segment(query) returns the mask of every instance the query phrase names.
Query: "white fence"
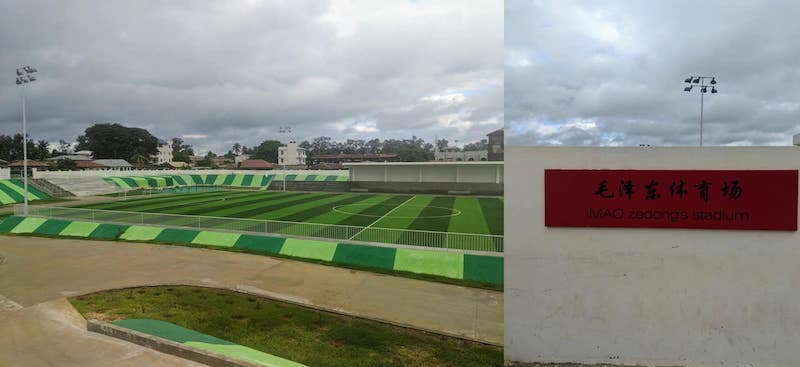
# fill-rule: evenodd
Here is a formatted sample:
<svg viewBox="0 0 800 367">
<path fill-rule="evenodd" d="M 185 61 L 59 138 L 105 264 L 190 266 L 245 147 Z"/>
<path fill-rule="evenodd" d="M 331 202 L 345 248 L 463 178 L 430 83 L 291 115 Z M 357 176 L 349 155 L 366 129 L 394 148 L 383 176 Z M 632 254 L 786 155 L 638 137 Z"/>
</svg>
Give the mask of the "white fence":
<svg viewBox="0 0 800 367">
<path fill-rule="evenodd" d="M 466 233 L 458 233 L 369 227 L 253 219 L 200 216 L 121 211 L 45 206 L 29 206 L 29 216 L 135 225 L 151 225 L 169 227 L 181 227 L 205 230 L 214 230 L 244 232 L 313 238 L 381 243 L 468 251 L 503 252 L 503 236 Z M 15 215 L 23 215 L 23 208 L 18 204 L 15 208 Z"/>
<path fill-rule="evenodd" d="M 228 174 L 255 174 L 259 175 L 272 174 L 291 174 L 314 175 L 334 175 L 349 176 L 348 170 L 245 170 L 231 170 L 210 169 L 206 170 L 101 170 L 79 171 L 33 171 L 33 178 L 71 177 L 113 177 L 146 176 L 178 175 L 195 174 L 206 175 L 213 174 L 217 175 Z"/>
</svg>

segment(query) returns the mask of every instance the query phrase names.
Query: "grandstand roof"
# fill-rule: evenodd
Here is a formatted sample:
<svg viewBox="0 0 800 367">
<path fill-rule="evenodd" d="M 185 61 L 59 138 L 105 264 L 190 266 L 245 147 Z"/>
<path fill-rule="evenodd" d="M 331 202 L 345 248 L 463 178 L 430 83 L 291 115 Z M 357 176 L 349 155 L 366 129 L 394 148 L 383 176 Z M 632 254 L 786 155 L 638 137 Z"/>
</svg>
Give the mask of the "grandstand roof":
<svg viewBox="0 0 800 367">
<path fill-rule="evenodd" d="M 259 159 L 250 159 L 242 162 L 239 168 L 242 169 L 255 169 L 270 170 L 275 168 L 275 164 Z"/>
<path fill-rule="evenodd" d="M 28 159 L 30 160 L 27 160 L 27 166 L 30 167 L 50 167 L 50 163 L 41 161 L 33 160 Z M 15 161 L 9 164 L 8 167 L 23 167 L 23 162 L 24 161 L 20 160 L 19 161 Z"/>
<path fill-rule="evenodd" d="M 83 169 L 96 168 L 109 168 L 108 166 L 98 163 L 94 161 L 78 160 L 80 161 L 76 161 L 76 167 L 79 168 Z"/>
<path fill-rule="evenodd" d="M 89 155 L 83 155 L 74 154 L 70 155 L 60 155 L 48 158 L 46 159 L 49 161 L 56 161 L 64 159 L 67 159 L 75 161 L 88 161 L 92 160 L 91 156 Z"/>
<path fill-rule="evenodd" d="M 123 159 L 97 159 L 93 161 L 95 162 L 111 168 L 132 167 L 130 163 Z"/>
</svg>

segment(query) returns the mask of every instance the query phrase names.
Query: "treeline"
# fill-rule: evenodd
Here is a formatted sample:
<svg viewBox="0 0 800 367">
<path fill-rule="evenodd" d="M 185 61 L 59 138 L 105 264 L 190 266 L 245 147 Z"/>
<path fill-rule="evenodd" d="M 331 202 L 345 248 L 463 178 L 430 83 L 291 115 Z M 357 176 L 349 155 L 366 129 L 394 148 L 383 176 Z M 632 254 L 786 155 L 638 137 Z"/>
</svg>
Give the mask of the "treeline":
<svg viewBox="0 0 800 367">
<path fill-rule="evenodd" d="M 429 161 L 434 159 L 434 145 L 414 136 L 409 139 L 388 139 L 384 140 L 376 139 L 367 140 L 357 139 L 348 139 L 344 141 L 334 141 L 331 137 L 321 136 L 308 141 L 301 142 L 299 146 L 306 149 L 307 156 L 312 157 L 324 154 L 397 154 L 400 161 L 410 162 L 419 161 Z M 266 140 L 257 146 L 249 147 L 237 143 L 224 155 L 231 158 L 239 154 L 248 154 L 255 159 L 262 159 L 272 162 L 277 162 L 278 148 L 282 144 L 275 140 Z"/>
<path fill-rule="evenodd" d="M 151 134 L 146 129 L 127 127 L 117 123 L 99 123 L 89 127 L 77 139 L 74 150 L 91 150 L 96 158 L 113 158 L 124 159 L 135 164 L 144 164 L 150 161 L 150 156 L 156 154 L 159 140 Z M 308 157 L 326 154 L 397 154 L 400 161 L 410 162 L 419 161 L 429 161 L 434 159 L 435 145 L 413 135 L 410 139 L 349 139 L 342 141 L 336 141 L 326 136 L 321 136 L 308 141 L 301 142 L 299 146 L 306 149 Z M 240 154 L 248 154 L 255 159 L 262 159 L 274 163 L 278 162 L 278 149 L 281 145 L 281 141 L 269 139 L 262 142 L 258 145 L 250 147 L 235 143 L 224 156 L 231 159 Z M 28 139 L 28 155 L 30 159 L 42 160 L 60 154 L 67 154 L 73 152 L 73 145 L 61 140 L 56 149 L 49 150 L 49 143 L 44 140 L 35 141 Z M 20 133 L 13 136 L 0 135 L 0 160 L 13 161 L 22 160 L 22 137 Z M 173 161 L 191 162 L 190 156 L 195 155 L 194 149 L 180 138 L 172 138 Z M 486 140 L 464 145 L 460 150 L 486 150 Z M 448 148 L 449 142 L 445 139 L 440 139 L 435 142 L 440 150 Z M 204 156 L 206 163 L 218 155 L 208 151 Z"/>
<path fill-rule="evenodd" d="M 23 139 L 22 134 L 17 134 L 13 135 L 0 135 L 0 159 L 10 162 L 22 160 L 23 158 Z M 27 140 L 28 158 L 34 160 L 43 160 L 51 156 L 52 152 L 49 149 L 49 143 L 44 140 L 35 141 L 29 138 Z"/>
</svg>

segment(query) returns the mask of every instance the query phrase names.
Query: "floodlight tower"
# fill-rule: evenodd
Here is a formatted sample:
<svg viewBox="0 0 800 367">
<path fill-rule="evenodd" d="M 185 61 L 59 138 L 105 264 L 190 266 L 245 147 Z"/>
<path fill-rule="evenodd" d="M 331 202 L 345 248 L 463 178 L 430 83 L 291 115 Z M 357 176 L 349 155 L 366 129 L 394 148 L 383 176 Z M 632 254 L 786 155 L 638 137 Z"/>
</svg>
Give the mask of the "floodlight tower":
<svg viewBox="0 0 800 367">
<path fill-rule="evenodd" d="M 285 193 L 286 189 L 286 180 L 287 176 L 286 169 L 286 157 L 285 157 L 281 160 L 282 162 L 283 176 L 283 190 Z M 289 126 L 281 126 L 280 128 L 279 126 L 279 131 L 282 135 L 287 136 L 291 139 L 290 135 L 293 129 Z M 286 146 L 286 150 L 288 153 L 288 142 L 287 140 Z"/>
<path fill-rule="evenodd" d="M 27 140 L 26 115 L 26 106 L 25 85 L 33 82 L 37 80 L 33 74 L 39 70 L 30 66 L 25 66 L 16 69 L 16 85 L 20 85 L 22 88 L 22 123 L 23 137 L 22 141 L 23 147 L 23 170 L 24 192 L 24 202 L 23 207 L 24 211 L 24 215 L 28 215 L 29 211 L 28 205 L 29 197 L 28 183 Z"/>
<path fill-rule="evenodd" d="M 698 85 L 701 97 L 700 130 L 700 147 L 704 146 L 703 145 L 703 110 L 704 106 L 703 99 L 705 93 L 707 93 L 709 85 L 711 88 L 711 93 L 713 94 L 718 92 L 716 88 L 717 81 L 716 81 L 714 76 L 690 76 L 683 81 L 690 84 L 684 88 L 684 92 L 691 92 L 696 83 Z M 710 83 L 706 84 L 706 79 L 710 79 Z"/>
</svg>

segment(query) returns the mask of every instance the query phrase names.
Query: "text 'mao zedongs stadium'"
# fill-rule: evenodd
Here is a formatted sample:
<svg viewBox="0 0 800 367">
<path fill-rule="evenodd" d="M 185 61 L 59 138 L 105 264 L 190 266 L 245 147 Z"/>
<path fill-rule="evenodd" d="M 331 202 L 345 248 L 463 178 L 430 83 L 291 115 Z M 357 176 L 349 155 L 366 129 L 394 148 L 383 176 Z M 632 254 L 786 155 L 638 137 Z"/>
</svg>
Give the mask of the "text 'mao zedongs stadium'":
<svg viewBox="0 0 800 367">
<path fill-rule="evenodd" d="M 590 170 L 546 169 L 545 174 L 545 227 L 606 227 L 651 228 L 726 229 L 797 231 L 798 170 Z"/>
</svg>

